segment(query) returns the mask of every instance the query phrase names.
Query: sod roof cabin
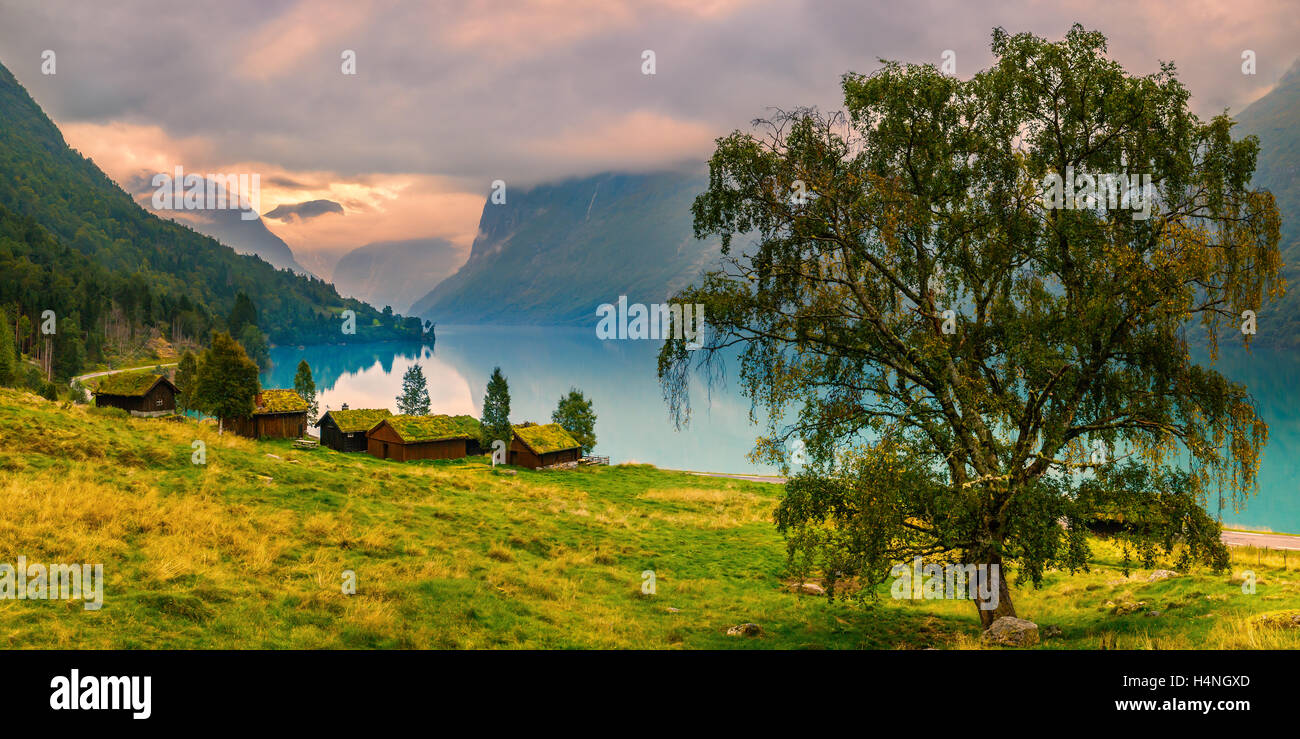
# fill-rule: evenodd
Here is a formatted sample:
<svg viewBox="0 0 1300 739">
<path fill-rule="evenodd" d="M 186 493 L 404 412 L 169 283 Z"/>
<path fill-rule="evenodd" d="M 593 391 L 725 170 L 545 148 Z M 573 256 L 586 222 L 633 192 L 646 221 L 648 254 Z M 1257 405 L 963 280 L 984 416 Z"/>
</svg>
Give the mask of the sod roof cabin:
<svg viewBox="0 0 1300 739">
<path fill-rule="evenodd" d="M 96 407 L 115 407 L 128 411 L 131 415 L 141 417 L 155 417 L 175 413 L 177 388 L 167 377 L 146 372 L 124 372 L 104 376 L 93 389 Z"/>
<path fill-rule="evenodd" d="M 544 425 L 524 424 L 513 426 L 514 433 L 508 449 L 508 463 L 534 469 L 569 462 L 577 462 L 581 456 L 581 445 L 568 431 L 558 424 L 553 423 Z"/>
<path fill-rule="evenodd" d="M 286 389 L 263 389 L 255 396 L 253 411 L 248 417 L 223 419 L 223 424 L 238 434 L 252 438 L 302 438 L 306 435 L 308 404 L 295 391 Z"/>
<path fill-rule="evenodd" d="M 320 442 L 325 446 L 343 452 L 367 452 L 367 432 L 381 421 L 392 416 L 392 412 L 385 408 L 379 409 L 350 409 L 346 409 L 328 411 L 313 425 L 320 429 Z"/>
<path fill-rule="evenodd" d="M 480 453 L 478 440 L 480 432 L 479 420 L 467 415 L 456 416 L 440 415 L 424 416 L 396 415 L 382 419 L 367 432 L 367 452 L 376 458 L 404 461 L 427 459 L 454 459 Z"/>
</svg>

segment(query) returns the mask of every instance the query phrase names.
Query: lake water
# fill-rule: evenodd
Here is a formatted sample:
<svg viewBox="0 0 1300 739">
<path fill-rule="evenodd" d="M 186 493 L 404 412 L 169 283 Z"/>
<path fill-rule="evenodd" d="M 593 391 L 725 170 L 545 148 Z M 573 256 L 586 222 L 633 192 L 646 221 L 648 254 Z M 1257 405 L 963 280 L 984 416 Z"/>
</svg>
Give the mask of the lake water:
<svg viewBox="0 0 1300 739">
<path fill-rule="evenodd" d="M 749 403 L 735 390 L 735 363 L 728 367 L 731 386 L 708 396 L 698 383 L 692 389 L 693 418 L 689 428 L 679 431 L 671 423 L 656 376 L 657 341 L 598 341 L 592 329 L 524 327 L 439 327 L 436 346 L 397 343 L 279 347 L 272 350 L 273 369 L 260 378 L 264 387 L 291 387 L 297 364 L 305 358 L 313 369 L 321 409 L 394 407 L 405 370 L 418 363 L 427 377 L 432 413 L 480 415 L 487 377 L 498 364 L 510 383 L 512 421 L 548 422 L 560 396 L 573 385 L 594 402 L 598 455 L 609 456 L 612 462 L 646 462 L 665 468 L 773 475 L 775 468 L 750 462 L 746 457 L 763 428 L 749 424 Z M 1241 512 L 1226 508 L 1222 513 L 1224 524 L 1255 529 L 1300 533 L 1300 382 L 1295 381 L 1299 354 L 1225 347 L 1215 368 L 1250 388 L 1271 431 L 1268 445 L 1264 448 L 1260 490 Z M 1217 510 L 1217 500 L 1210 500 L 1211 512 Z"/>
<path fill-rule="evenodd" d="M 421 366 L 427 380 L 432 413 L 480 415 L 487 380 L 494 366 L 500 366 L 510 385 L 511 421 L 548 423 L 561 396 L 576 386 L 592 401 L 596 416 L 597 455 L 610 457 L 612 463 L 643 462 L 666 468 L 741 473 L 774 474 L 775 468 L 751 463 L 745 458 L 762 430 L 748 423 L 748 402 L 735 392 L 714 393 L 709 403 L 702 385 L 692 388 L 693 417 L 687 430 L 674 429 L 656 377 L 659 341 L 600 341 L 591 328 L 438 326 L 436 346 L 398 343 L 277 347 L 270 352 L 274 367 L 260 378 L 264 387 L 291 388 L 298 361 L 305 358 L 313 370 L 321 413 L 347 403 L 350 408 L 388 408 L 394 412 L 403 374 L 413 363 Z"/>
</svg>

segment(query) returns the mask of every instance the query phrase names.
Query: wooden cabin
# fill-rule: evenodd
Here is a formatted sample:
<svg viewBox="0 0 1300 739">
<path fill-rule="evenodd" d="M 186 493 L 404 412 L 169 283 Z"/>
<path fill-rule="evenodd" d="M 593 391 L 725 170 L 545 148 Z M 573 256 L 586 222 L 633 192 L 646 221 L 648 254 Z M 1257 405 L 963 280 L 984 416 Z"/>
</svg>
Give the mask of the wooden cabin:
<svg viewBox="0 0 1300 739">
<path fill-rule="evenodd" d="M 104 376 L 93 390 L 96 407 L 113 407 L 122 409 L 137 417 L 154 417 L 173 414 L 176 408 L 176 396 L 178 389 L 167 377 L 146 372 L 123 372 Z"/>
<path fill-rule="evenodd" d="M 223 425 L 237 434 L 251 438 L 301 438 L 306 435 L 308 406 L 305 400 L 294 391 L 286 389 L 263 389 L 255 396 L 253 412 L 249 416 L 223 419 Z"/>
<path fill-rule="evenodd" d="M 454 459 L 464 457 L 477 452 L 480 429 L 479 421 L 471 416 L 454 416 L 440 415 L 426 416 L 396 415 L 382 419 L 366 433 L 368 453 L 380 459 L 393 459 L 399 461 Z"/>
<path fill-rule="evenodd" d="M 366 452 L 368 447 L 367 432 L 381 421 L 393 415 L 388 409 L 345 409 L 328 411 L 313 425 L 320 429 L 320 444 L 342 452 Z"/>
<path fill-rule="evenodd" d="M 581 456 L 581 445 L 559 424 L 552 423 L 543 425 L 525 424 L 513 426 L 513 436 L 508 449 L 508 463 L 533 469 L 569 462 L 577 462 Z"/>
</svg>

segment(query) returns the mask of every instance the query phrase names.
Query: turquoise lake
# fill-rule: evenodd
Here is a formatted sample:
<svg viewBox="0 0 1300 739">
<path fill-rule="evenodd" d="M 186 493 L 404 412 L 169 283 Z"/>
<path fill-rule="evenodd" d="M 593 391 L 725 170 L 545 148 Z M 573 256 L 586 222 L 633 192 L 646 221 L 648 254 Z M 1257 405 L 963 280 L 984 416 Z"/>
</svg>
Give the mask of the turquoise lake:
<svg viewBox="0 0 1300 739">
<path fill-rule="evenodd" d="M 610 457 L 612 462 L 646 462 L 665 468 L 755 474 L 777 474 L 771 466 L 752 463 L 746 458 L 763 429 L 749 423 L 749 402 L 736 389 L 736 366 L 726 367 L 730 385 L 709 393 L 698 381 L 692 388 L 693 417 L 688 429 L 674 429 L 656 377 L 657 341 L 600 341 L 590 328 L 439 326 L 436 345 L 393 343 L 275 347 L 271 353 L 274 367 L 260 378 L 264 387 L 291 387 L 298 360 L 306 359 L 314 372 L 321 412 L 347 404 L 353 408 L 394 407 L 403 374 L 410 365 L 418 363 L 426 374 L 432 413 L 480 415 L 486 381 L 494 366 L 500 365 L 510 385 L 512 421 L 548 422 L 560 396 L 576 386 L 594 402 L 598 443 L 594 454 Z M 1264 451 L 1259 490 L 1242 511 L 1222 510 L 1224 524 L 1243 528 L 1300 533 L 1300 385 L 1295 370 L 1300 354 L 1225 347 L 1215 368 L 1250 388 L 1271 434 Z M 1217 500 L 1209 500 L 1210 510 L 1217 511 Z"/>
</svg>

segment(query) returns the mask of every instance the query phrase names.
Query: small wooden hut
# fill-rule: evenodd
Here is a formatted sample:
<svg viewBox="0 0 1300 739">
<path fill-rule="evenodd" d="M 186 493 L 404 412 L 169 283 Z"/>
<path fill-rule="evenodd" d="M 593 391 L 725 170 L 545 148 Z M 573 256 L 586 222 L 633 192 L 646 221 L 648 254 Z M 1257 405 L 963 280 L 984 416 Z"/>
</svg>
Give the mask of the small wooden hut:
<svg viewBox="0 0 1300 739">
<path fill-rule="evenodd" d="M 508 449 L 508 463 L 534 469 L 569 462 L 577 462 L 581 456 L 581 445 L 559 424 L 552 423 L 543 425 L 525 424 L 513 426 L 513 436 Z"/>
<path fill-rule="evenodd" d="M 480 429 L 479 421 L 471 416 L 451 416 L 443 415 L 425 416 L 398 415 L 384 418 L 366 433 L 368 453 L 378 458 L 402 461 L 452 459 L 464 457 L 477 452 Z"/>
<path fill-rule="evenodd" d="M 343 452 L 367 452 L 368 443 L 366 433 L 381 421 L 393 415 L 388 409 L 345 409 L 327 411 L 314 425 L 320 429 L 320 441 L 322 445 Z"/>
<path fill-rule="evenodd" d="M 154 417 L 173 414 L 176 408 L 175 397 L 179 390 L 167 377 L 146 372 L 123 372 L 104 376 L 93 390 L 96 407 L 114 407 L 122 409 L 137 417 Z"/>
<path fill-rule="evenodd" d="M 306 435 L 308 406 L 305 400 L 294 391 L 287 389 L 263 389 L 255 396 L 253 412 L 249 416 L 223 419 L 224 426 L 240 435 L 255 439 L 262 438 L 301 438 Z"/>
</svg>

